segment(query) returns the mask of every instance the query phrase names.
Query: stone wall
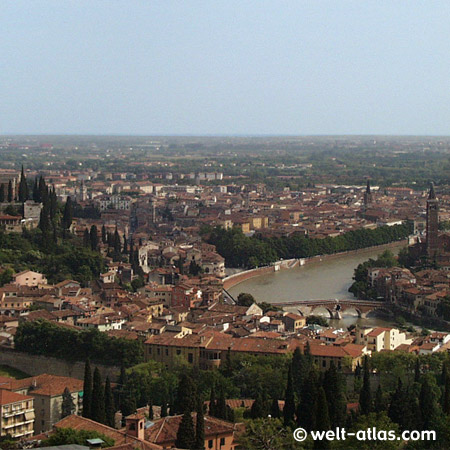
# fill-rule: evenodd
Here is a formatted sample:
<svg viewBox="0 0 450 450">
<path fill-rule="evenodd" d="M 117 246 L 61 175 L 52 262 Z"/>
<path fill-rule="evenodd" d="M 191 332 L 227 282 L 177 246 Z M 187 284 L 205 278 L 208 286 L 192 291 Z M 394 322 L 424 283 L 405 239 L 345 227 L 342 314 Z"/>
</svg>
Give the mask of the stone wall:
<svg viewBox="0 0 450 450">
<path fill-rule="evenodd" d="M 80 379 L 84 379 L 84 362 L 72 362 L 50 357 L 38 355 L 34 355 L 5 348 L 0 349 L 0 365 L 7 365 L 32 376 L 45 373 L 54 375 L 71 377 Z M 104 379 L 108 375 L 113 382 L 117 381 L 120 372 L 120 368 L 115 366 L 105 366 L 92 363 L 91 367 L 98 367 Z"/>
</svg>

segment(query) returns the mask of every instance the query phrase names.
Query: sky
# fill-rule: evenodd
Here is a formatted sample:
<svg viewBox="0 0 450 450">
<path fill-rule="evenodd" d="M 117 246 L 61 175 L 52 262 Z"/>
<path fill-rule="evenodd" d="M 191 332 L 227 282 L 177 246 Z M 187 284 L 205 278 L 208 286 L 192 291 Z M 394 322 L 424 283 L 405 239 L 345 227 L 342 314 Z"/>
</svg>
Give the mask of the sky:
<svg viewBox="0 0 450 450">
<path fill-rule="evenodd" d="M 204 0 L 47 0 L 0 0 L 0 134 L 237 135 L 337 135 L 351 134 L 450 135 L 450 2 L 446 0 L 356 0 Z"/>
</svg>

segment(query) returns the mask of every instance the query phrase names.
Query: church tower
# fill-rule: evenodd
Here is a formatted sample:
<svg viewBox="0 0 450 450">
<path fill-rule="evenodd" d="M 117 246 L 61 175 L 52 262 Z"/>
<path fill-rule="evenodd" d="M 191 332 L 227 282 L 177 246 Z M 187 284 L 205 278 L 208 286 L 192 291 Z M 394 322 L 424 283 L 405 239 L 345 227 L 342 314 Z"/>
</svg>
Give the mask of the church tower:
<svg viewBox="0 0 450 450">
<path fill-rule="evenodd" d="M 371 181 L 367 180 L 367 185 L 366 190 L 364 194 L 364 209 L 367 210 L 370 205 L 371 205 L 373 200 L 370 186 L 370 182 Z"/>
<path fill-rule="evenodd" d="M 439 206 L 438 201 L 436 197 L 433 183 L 431 183 L 430 189 L 427 201 L 426 214 L 426 250 L 428 258 L 433 258 L 437 253 L 439 249 L 438 234 L 438 214 Z"/>
</svg>

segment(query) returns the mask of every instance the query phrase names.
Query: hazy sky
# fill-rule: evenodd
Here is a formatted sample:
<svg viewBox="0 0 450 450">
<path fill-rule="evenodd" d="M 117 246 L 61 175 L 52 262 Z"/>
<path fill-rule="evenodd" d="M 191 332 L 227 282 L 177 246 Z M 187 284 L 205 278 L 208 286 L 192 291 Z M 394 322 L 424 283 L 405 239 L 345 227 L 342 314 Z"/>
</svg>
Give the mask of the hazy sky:
<svg viewBox="0 0 450 450">
<path fill-rule="evenodd" d="M 0 133 L 147 134 L 450 134 L 450 1 L 369 0 L 292 0 L 204 0 L 139 0 L 51 0 L 0 0 Z"/>
</svg>

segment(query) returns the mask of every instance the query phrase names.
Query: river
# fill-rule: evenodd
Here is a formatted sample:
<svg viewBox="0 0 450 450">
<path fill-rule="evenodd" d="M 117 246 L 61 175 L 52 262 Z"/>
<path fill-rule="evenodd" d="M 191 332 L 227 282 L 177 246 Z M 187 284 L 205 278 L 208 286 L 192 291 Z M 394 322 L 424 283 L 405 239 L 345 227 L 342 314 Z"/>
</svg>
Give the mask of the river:
<svg viewBox="0 0 450 450">
<path fill-rule="evenodd" d="M 353 295 L 347 291 L 352 283 L 353 273 L 358 264 L 370 258 L 375 258 L 383 251 L 379 249 L 368 249 L 361 252 L 347 254 L 335 259 L 319 261 L 288 270 L 284 270 L 249 279 L 229 289 L 230 293 L 236 298 L 240 292 L 244 292 L 252 294 L 258 302 L 276 303 L 289 301 L 319 299 L 354 299 Z M 336 327 L 347 327 L 353 324 L 372 326 L 390 326 L 394 323 L 387 318 L 378 316 L 374 313 L 363 319 L 353 315 L 344 315 L 341 320 L 330 320 L 330 325 Z M 399 244 L 399 246 L 389 249 L 396 254 L 405 244 Z M 322 315 L 326 315 L 325 309 Z"/>
</svg>

